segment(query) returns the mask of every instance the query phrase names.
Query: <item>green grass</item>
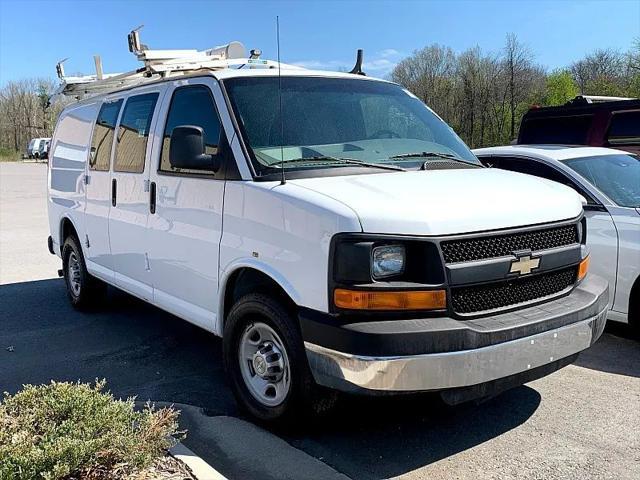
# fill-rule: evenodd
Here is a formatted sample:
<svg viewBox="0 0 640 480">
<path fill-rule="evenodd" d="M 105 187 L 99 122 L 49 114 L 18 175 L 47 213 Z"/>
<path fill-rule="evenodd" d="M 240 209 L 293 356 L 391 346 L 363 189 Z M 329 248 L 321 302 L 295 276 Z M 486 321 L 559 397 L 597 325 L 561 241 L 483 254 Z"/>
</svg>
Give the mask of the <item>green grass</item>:
<svg viewBox="0 0 640 480">
<path fill-rule="evenodd" d="M 0 162 L 13 162 L 18 161 L 22 159 L 22 156 L 20 152 L 17 152 L 12 149 L 4 148 L 0 148 Z"/>
<path fill-rule="evenodd" d="M 177 420 L 179 413 L 171 408 L 156 410 L 148 404 L 142 411 L 135 411 L 133 399 L 117 400 L 109 393 L 104 391 L 105 381 L 91 384 L 51 382 L 47 385 L 36 386 L 26 385 L 23 390 L 12 396 L 5 393 L 4 401 L 0 405 L 0 480 L 35 480 L 90 479 L 95 480 L 123 478 L 149 466 L 166 452 L 175 442 L 174 436 L 179 435 Z"/>
</svg>

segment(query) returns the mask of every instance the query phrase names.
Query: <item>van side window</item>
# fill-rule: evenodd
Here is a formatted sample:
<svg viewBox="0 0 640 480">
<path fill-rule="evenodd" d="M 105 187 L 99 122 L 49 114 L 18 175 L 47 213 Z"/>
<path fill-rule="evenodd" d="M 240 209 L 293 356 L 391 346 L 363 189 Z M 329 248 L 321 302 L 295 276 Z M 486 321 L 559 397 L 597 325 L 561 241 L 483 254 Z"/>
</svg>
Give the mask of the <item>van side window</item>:
<svg viewBox="0 0 640 480">
<path fill-rule="evenodd" d="M 99 112 L 94 130 L 91 148 L 91 153 L 89 163 L 89 167 L 94 170 L 103 171 L 108 171 L 110 167 L 110 160 L 115 128 L 118 116 L 123 100 L 121 99 L 115 102 L 104 103 Z"/>
<path fill-rule="evenodd" d="M 623 112 L 615 113 L 612 117 L 607 137 L 607 140 L 610 145 L 636 145 L 640 144 L 640 111 L 632 111 L 628 112 Z"/>
<path fill-rule="evenodd" d="M 125 105 L 119 127 L 117 139 L 114 167 L 114 171 L 134 173 L 143 173 L 147 143 L 154 110 L 158 97 L 158 92 L 129 97 Z"/>
<path fill-rule="evenodd" d="M 161 155 L 160 167 L 161 171 L 176 173 L 189 173 L 215 175 L 214 172 L 173 168 L 169 162 L 170 139 L 173 129 L 178 126 L 189 125 L 202 127 L 204 134 L 205 150 L 207 154 L 217 155 L 221 132 L 221 126 L 210 90 L 205 86 L 196 85 L 179 88 L 175 91 L 170 106 L 164 131 Z"/>
</svg>

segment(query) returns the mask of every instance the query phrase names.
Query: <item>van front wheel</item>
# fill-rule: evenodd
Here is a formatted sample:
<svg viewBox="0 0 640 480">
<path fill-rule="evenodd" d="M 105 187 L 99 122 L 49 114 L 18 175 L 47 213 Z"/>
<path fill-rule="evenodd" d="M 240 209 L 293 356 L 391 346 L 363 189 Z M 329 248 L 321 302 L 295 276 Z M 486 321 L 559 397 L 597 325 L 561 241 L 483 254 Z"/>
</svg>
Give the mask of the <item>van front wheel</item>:
<svg viewBox="0 0 640 480">
<path fill-rule="evenodd" d="M 286 423 L 301 416 L 321 413 L 329 409 L 335 402 L 336 394 L 315 384 L 308 365 L 303 343 L 294 317 L 277 301 L 270 296 L 262 294 L 248 294 L 241 298 L 231 309 L 225 327 L 223 342 L 223 353 L 226 372 L 234 394 L 241 408 L 259 420 L 272 423 Z"/>
<path fill-rule="evenodd" d="M 63 266 L 63 271 L 69 299 L 74 307 L 81 310 L 94 307 L 103 296 L 105 292 L 105 284 L 88 273 L 78 239 L 72 235 L 66 238 L 64 243 L 62 252 Z"/>
</svg>

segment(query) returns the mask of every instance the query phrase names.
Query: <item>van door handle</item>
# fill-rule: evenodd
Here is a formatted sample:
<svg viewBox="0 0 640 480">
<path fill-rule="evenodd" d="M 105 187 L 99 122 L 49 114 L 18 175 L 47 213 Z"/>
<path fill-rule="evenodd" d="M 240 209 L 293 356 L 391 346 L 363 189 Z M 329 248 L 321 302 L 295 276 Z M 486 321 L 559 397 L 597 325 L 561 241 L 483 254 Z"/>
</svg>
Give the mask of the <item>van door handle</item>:
<svg viewBox="0 0 640 480">
<path fill-rule="evenodd" d="M 112 180 L 112 199 L 111 197 L 112 206 L 115 207 L 117 203 L 117 181 L 114 177 Z"/>
<path fill-rule="evenodd" d="M 156 183 L 151 181 L 150 186 L 150 212 L 151 214 L 155 214 L 156 210 Z"/>
</svg>

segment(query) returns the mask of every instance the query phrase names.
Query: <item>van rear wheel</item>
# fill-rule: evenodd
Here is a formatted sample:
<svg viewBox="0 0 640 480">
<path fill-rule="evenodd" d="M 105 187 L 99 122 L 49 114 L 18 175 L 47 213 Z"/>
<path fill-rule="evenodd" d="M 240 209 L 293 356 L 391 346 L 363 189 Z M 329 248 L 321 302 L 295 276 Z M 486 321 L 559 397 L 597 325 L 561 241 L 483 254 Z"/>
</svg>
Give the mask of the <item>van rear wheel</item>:
<svg viewBox="0 0 640 480">
<path fill-rule="evenodd" d="M 335 402 L 337 393 L 318 386 L 314 381 L 308 365 L 303 343 L 296 320 L 277 300 L 266 294 L 248 294 L 239 299 L 230 311 L 225 328 L 223 343 L 223 355 L 227 377 L 240 408 L 260 421 L 283 424 L 304 416 L 323 413 L 331 408 Z"/>
<path fill-rule="evenodd" d="M 78 239 L 72 235 L 66 238 L 63 247 L 62 255 L 63 263 L 63 271 L 69 299 L 74 307 L 80 310 L 88 309 L 95 306 L 103 297 L 107 286 L 102 282 L 88 273 L 80 245 Z"/>
</svg>

